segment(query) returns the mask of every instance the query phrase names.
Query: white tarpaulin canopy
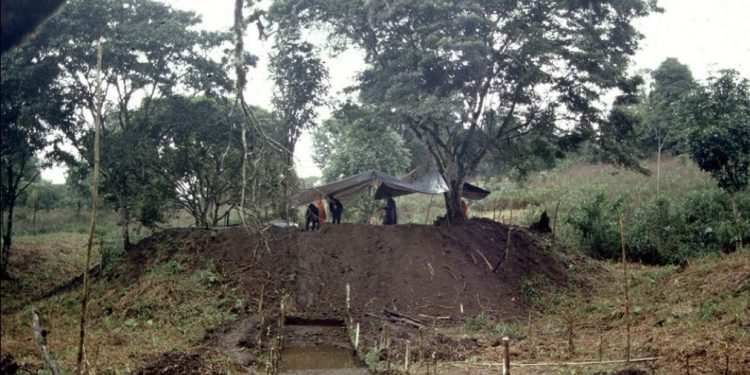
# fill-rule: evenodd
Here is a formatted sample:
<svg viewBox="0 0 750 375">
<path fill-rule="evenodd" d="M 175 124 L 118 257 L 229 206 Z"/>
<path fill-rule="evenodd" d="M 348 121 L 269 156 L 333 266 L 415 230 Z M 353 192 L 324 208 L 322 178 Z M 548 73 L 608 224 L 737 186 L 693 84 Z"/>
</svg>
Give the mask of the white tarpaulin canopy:
<svg viewBox="0 0 750 375">
<path fill-rule="evenodd" d="M 449 189 L 445 181 L 439 173 L 431 172 L 412 182 L 406 182 L 397 178 L 376 170 L 372 170 L 323 185 L 304 190 L 291 198 L 292 205 L 297 206 L 303 205 L 321 198 L 331 195 L 345 204 L 353 199 L 364 189 L 371 186 L 379 186 L 375 199 L 381 199 L 390 196 L 397 196 L 415 193 L 430 194 L 439 194 L 447 192 Z"/>
</svg>

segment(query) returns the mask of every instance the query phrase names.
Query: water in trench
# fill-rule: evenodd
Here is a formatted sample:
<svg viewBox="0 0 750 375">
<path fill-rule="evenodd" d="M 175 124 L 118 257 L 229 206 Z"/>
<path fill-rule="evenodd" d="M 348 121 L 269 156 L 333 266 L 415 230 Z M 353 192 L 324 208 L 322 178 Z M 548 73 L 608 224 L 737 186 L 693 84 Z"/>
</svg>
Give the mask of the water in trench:
<svg viewBox="0 0 750 375">
<path fill-rule="evenodd" d="M 369 373 L 355 356 L 347 340 L 345 327 L 337 325 L 304 324 L 285 325 L 284 344 L 281 354 L 280 370 L 282 374 L 295 375 L 329 374 L 334 375 L 363 375 Z"/>
</svg>

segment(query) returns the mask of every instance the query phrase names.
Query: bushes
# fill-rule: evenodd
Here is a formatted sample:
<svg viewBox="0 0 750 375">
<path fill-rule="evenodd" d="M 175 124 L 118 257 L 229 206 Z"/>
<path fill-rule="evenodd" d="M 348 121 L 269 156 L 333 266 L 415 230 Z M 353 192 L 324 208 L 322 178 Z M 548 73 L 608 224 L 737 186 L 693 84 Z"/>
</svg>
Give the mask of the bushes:
<svg viewBox="0 0 750 375">
<path fill-rule="evenodd" d="M 581 246 L 589 251 L 591 255 L 606 259 L 620 259 L 619 216 L 621 212 L 625 212 L 625 239 L 629 257 L 633 260 L 654 264 L 680 263 L 696 257 L 721 250 L 729 251 L 734 248 L 734 244 L 737 234 L 728 195 L 724 192 L 714 188 L 694 190 L 678 197 L 665 196 L 644 201 L 637 201 L 637 197 L 628 200 L 626 205 L 622 195 L 615 199 L 608 199 L 602 194 L 596 195 L 593 200 L 582 200 L 572 211 L 566 221 L 571 225 Z M 746 191 L 738 197 L 738 209 L 743 220 L 741 231 L 747 237 L 750 227 L 750 192 Z"/>
<path fill-rule="evenodd" d="M 604 194 L 600 193 L 595 196 L 593 200 L 583 200 L 571 213 L 566 222 L 572 226 L 574 230 L 579 236 L 579 242 L 581 246 L 589 251 L 591 255 L 601 257 L 607 259 L 616 259 L 619 253 L 618 249 L 620 248 L 618 218 L 624 199 L 623 195 L 612 201 L 608 201 Z"/>
</svg>

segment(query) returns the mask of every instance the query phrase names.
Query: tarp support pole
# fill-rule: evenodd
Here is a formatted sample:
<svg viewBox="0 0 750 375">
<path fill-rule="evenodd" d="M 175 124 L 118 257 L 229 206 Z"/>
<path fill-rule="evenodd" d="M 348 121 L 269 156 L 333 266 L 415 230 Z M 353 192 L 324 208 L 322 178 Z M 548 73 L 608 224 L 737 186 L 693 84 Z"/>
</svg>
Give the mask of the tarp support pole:
<svg viewBox="0 0 750 375">
<path fill-rule="evenodd" d="M 430 202 L 428 206 L 428 208 L 425 220 L 425 224 L 427 224 L 428 223 L 431 207 L 433 203 L 434 195 L 431 195 Z"/>
</svg>

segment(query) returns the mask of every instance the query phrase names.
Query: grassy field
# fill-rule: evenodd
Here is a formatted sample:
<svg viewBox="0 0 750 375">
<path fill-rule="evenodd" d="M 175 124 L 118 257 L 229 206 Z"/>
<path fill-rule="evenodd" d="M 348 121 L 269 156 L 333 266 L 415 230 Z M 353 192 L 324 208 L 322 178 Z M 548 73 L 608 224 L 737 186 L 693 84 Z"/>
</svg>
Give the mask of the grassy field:
<svg viewBox="0 0 750 375">
<path fill-rule="evenodd" d="M 224 281 L 211 262 L 202 263 L 185 254 L 172 257 L 157 253 L 144 264 L 135 264 L 121 258 L 109 266 L 102 277 L 95 278 L 91 286 L 87 341 L 87 354 L 93 373 L 112 374 L 125 374 L 133 372 L 145 362 L 155 359 L 162 352 L 190 352 L 196 348 L 208 328 L 220 325 L 234 318 L 234 312 L 243 311 L 245 304 Z M 63 368 L 74 369 L 77 344 L 81 290 L 80 286 L 41 300 L 33 301 L 33 297 L 81 272 L 83 265 L 82 253 L 68 250 L 85 248 L 85 235 L 62 233 L 37 236 L 32 243 L 27 237 L 20 237 L 15 257 L 11 261 L 11 271 L 20 279 L 14 284 L 3 282 L 3 301 L 22 308 L 2 314 L 2 348 L 4 353 L 13 353 L 16 362 L 32 372 L 43 368 L 30 328 L 32 307 L 38 311 L 44 328 L 49 331 L 48 342 L 50 349 Z M 209 362 L 216 364 L 217 368 L 231 369 L 235 368 L 221 352 L 209 355 Z M 29 258 L 34 258 L 35 267 L 31 269 L 22 268 Z M 165 251 L 174 244 L 164 244 Z M 60 244 L 63 239 L 67 241 L 64 248 Z M 40 252 L 48 252 L 39 258 Z"/>
</svg>

